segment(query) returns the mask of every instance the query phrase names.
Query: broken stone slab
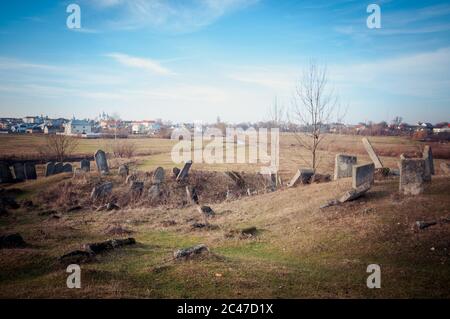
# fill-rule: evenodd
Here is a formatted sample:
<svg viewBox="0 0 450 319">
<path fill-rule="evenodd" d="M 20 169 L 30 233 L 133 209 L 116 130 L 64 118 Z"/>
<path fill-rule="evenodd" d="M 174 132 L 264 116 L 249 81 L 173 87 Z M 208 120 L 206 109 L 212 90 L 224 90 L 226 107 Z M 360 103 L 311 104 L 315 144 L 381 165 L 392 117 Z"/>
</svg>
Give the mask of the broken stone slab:
<svg viewBox="0 0 450 319">
<path fill-rule="evenodd" d="M 55 163 L 53 162 L 47 162 L 45 166 L 45 176 L 47 177 L 53 175 L 55 170 Z"/>
<path fill-rule="evenodd" d="M 19 162 L 17 162 L 13 164 L 13 170 L 16 182 L 17 181 L 22 181 L 26 180 L 24 166 L 24 164 Z"/>
<path fill-rule="evenodd" d="M 350 190 L 346 192 L 338 199 L 339 203 L 342 203 L 355 200 L 356 199 L 357 199 L 363 195 L 370 189 L 371 185 L 369 184 L 363 184 L 356 188 Z"/>
<path fill-rule="evenodd" d="M 112 193 L 112 190 L 113 186 L 112 182 L 107 182 L 100 185 L 94 187 L 90 195 L 91 199 L 98 199 L 99 197 L 103 197 Z"/>
<path fill-rule="evenodd" d="M 177 181 L 181 181 L 188 177 L 188 174 L 193 162 L 191 161 L 193 160 L 188 160 L 183 167 L 183 168 L 178 175 L 176 179 Z"/>
<path fill-rule="evenodd" d="M 94 155 L 94 157 L 97 167 L 98 172 L 102 175 L 108 174 L 109 172 L 109 167 L 107 161 L 106 153 L 105 152 L 101 150 L 97 150 Z"/>
<path fill-rule="evenodd" d="M 192 188 L 192 192 L 189 186 L 186 186 L 186 189 L 187 201 L 190 203 L 198 204 L 199 202 L 197 191 L 195 187 Z"/>
<path fill-rule="evenodd" d="M 24 164 L 24 168 L 25 178 L 28 180 L 33 180 L 37 179 L 37 177 L 36 168 L 34 163 L 30 163 L 28 162 Z"/>
<path fill-rule="evenodd" d="M 423 153 L 423 158 L 425 161 L 424 180 L 426 182 L 430 182 L 431 180 L 431 176 L 435 174 L 434 167 L 432 151 L 430 146 L 429 145 L 425 145 Z"/>
<path fill-rule="evenodd" d="M 207 246 L 203 244 L 200 244 L 195 246 L 178 250 L 174 252 L 174 259 L 188 259 L 207 254 L 209 253 L 209 250 Z"/>
<path fill-rule="evenodd" d="M 257 228 L 253 226 L 252 227 L 248 227 L 241 230 L 241 236 L 246 237 L 252 237 L 256 235 L 257 233 Z"/>
<path fill-rule="evenodd" d="M 371 144 L 367 138 L 362 138 L 362 141 L 365 148 L 368 154 L 372 161 L 375 165 L 375 168 L 383 168 L 383 165 L 379 158 L 376 154 Z"/>
<path fill-rule="evenodd" d="M 126 178 L 125 183 L 127 184 L 131 184 L 132 182 L 137 180 L 137 175 L 133 174 L 129 175 Z"/>
<path fill-rule="evenodd" d="M 96 211 L 106 211 L 104 210 L 108 211 L 117 210 L 121 208 L 115 204 L 111 202 L 108 202 L 108 203 L 104 205 L 97 208 Z"/>
<path fill-rule="evenodd" d="M 13 182 L 13 178 L 11 170 L 7 162 L 1 161 L 0 162 L 0 183 L 11 183 Z"/>
<path fill-rule="evenodd" d="M 355 189 L 360 186 L 364 184 L 374 185 L 373 184 L 374 182 L 374 178 L 375 166 L 372 162 L 368 164 L 354 165 L 352 169 L 352 187 Z"/>
<path fill-rule="evenodd" d="M 123 246 L 136 244 L 136 240 L 133 238 L 128 238 L 124 239 L 116 239 L 108 240 L 103 242 L 86 244 L 83 246 L 86 251 L 91 253 L 94 254 L 99 254 Z"/>
<path fill-rule="evenodd" d="M 287 186 L 289 187 L 293 187 L 299 183 L 304 184 L 308 184 L 311 180 L 312 176 L 314 175 L 314 171 L 313 169 L 305 168 L 300 168 L 288 184 Z"/>
<path fill-rule="evenodd" d="M 123 164 L 119 166 L 118 171 L 118 175 L 122 177 L 122 178 L 126 178 L 129 174 L 129 169 L 127 165 Z"/>
<path fill-rule="evenodd" d="M 162 167 L 158 167 L 155 171 L 152 178 L 152 183 L 155 184 L 160 184 L 164 182 L 165 172 L 163 168 Z"/>
<path fill-rule="evenodd" d="M 424 189 L 423 186 L 424 181 L 425 161 L 424 159 L 400 159 L 400 178 L 399 187 L 400 193 L 407 195 L 417 195 L 422 193 Z"/>
<path fill-rule="evenodd" d="M 90 161 L 87 159 L 82 159 L 80 162 L 80 167 L 82 171 L 86 172 L 90 172 Z"/>
<path fill-rule="evenodd" d="M 22 237 L 19 233 L 15 233 L 13 234 L 1 235 L 0 238 L 0 248 L 22 248 L 26 246 L 26 244 Z"/>
<path fill-rule="evenodd" d="M 357 158 L 356 156 L 341 154 L 336 154 L 335 159 L 334 180 L 336 180 L 342 178 L 351 177 L 352 175 L 352 167 L 357 164 Z"/>
<path fill-rule="evenodd" d="M 416 225 L 418 229 L 422 230 L 427 228 L 429 227 L 437 224 L 438 223 L 434 221 L 430 222 L 420 221 L 416 221 Z"/>
<path fill-rule="evenodd" d="M 315 173 L 311 179 L 311 183 L 321 183 L 330 182 L 331 180 L 331 175 L 329 174 L 321 174 Z"/>
<path fill-rule="evenodd" d="M 337 205 L 341 202 L 337 201 L 339 200 L 333 199 L 331 200 L 330 200 L 324 204 L 319 207 L 321 209 Z"/>
<path fill-rule="evenodd" d="M 65 265 L 74 264 L 78 264 L 85 263 L 92 260 L 94 258 L 93 254 L 87 251 L 80 250 L 76 250 L 71 252 L 70 252 L 58 258 L 59 262 Z"/>
<path fill-rule="evenodd" d="M 202 205 L 204 206 L 198 206 L 198 210 L 205 218 L 212 217 L 216 214 L 215 213 L 212 209 L 211 207 Z"/>
</svg>

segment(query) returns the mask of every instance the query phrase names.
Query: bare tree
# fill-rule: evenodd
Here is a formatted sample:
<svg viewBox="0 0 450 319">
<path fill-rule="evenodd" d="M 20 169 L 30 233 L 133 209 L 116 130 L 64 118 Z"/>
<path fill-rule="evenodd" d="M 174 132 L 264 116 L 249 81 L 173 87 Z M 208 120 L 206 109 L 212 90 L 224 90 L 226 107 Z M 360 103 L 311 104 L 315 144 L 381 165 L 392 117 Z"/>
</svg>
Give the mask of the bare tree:
<svg viewBox="0 0 450 319">
<path fill-rule="evenodd" d="M 401 116 L 397 116 L 392 120 L 392 124 L 393 124 L 397 127 L 402 123 L 403 119 Z"/>
<path fill-rule="evenodd" d="M 310 61 L 309 66 L 304 69 L 302 76 L 297 85 L 293 99 L 292 106 L 292 115 L 293 121 L 298 123 L 300 127 L 294 134 L 299 144 L 307 150 L 310 155 L 310 159 L 303 159 L 315 172 L 318 162 L 317 150 L 319 146 L 323 141 L 326 136 L 326 129 L 333 117 L 337 122 L 341 122 L 343 115 L 339 114 L 341 110 L 338 97 L 333 90 L 328 87 L 328 76 L 326 67 L 318 65 L 315 61 Z"/>
<path fill-rule="evenodd" d="M 79 144 L 77 139 L 71 136 L 59 134 L 47 134 L 45 140 L 45 145 L 40 149 L 40 153 L 45 157 L 49 157 L 58 161 L 63 162 L 69 156 L 72 154 Z"/>
<path fill-rule="evenodd" d="M 270 125 L 273 127 L 279 127 L 282 125 L 284 118 L 285 112 L 284 107 L 279 105 L 277 96 L 276 96 L 272 105 L 269 109 L 269 117 Z"/>
</svg>

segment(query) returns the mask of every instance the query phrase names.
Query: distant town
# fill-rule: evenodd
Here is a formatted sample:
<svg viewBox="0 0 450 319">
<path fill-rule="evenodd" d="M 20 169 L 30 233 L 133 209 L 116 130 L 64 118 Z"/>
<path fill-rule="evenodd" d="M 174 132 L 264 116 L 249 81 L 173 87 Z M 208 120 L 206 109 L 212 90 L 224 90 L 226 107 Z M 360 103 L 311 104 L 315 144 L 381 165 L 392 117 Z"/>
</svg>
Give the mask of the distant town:
<svg viewBox="0 0 450 319">
<path fill-rule="evenodd" d="M 123 138 L 131 135 L 140 136 L 149 136 L 170 138 L 170 133 L 177 128 L 186 128 L 192 131 L 197 125 L 193 123 L 174 123 L 160 119 L 150 120 L 123 120 L 115 116 L 111 116 L 104 112 L 93 119 L 81 119 L 51 118 L 47 116 L 28 116 L 21 118 L 0 118 L 0 134 L 61 134 L 84 138 L 92 138 L 115 137 Z M 403 122 L 401 117 L 396 117 L 389 123 L 384 121 L 379 123 L 367 122 L 354 125 L 339 123 L 323 124 L 320 129 L 326 133 L 379 136 L 395 136 L 404 135 L 421 138 L 433 138 L 450 140 L 450 124 L 446 122 L 435 123 L 421 122 L 410 124 Z M 293 123 L 282 121 L 269 121 L 252 123 L 248 122 L 236 124 L 223 123 L 218 116 L 216 123 L 205 124 L 201 127 L 215 126 L 225 131 L 226 127 L 240 128 L 244 130 L 250 127 L 278 127 L 281 132 L 291 132 L 308 131 L 307 126 L 299 126 Z"/>
</svg>

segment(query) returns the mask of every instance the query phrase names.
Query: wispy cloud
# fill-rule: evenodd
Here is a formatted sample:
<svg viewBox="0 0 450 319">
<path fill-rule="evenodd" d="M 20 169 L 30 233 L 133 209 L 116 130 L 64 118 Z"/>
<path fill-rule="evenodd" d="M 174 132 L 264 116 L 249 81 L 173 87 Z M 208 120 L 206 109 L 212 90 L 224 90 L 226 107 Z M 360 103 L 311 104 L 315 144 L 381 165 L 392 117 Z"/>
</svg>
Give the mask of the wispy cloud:
<svg viewBox="0 0 450 319">
<path fill-rule="evenodd" d="M 260 1 L 258 0 L 187 0 L 183 1 L 173 0 L 101 0 L 94 2 L 86 2 L 100 11 L 109 10 L 117 15 L 113 19 L 107 22 L 107 26 L 118 29 L 136 29 L 149 27 L 172 32 L 191 32 L 213 23 L 223 16 L 235 11 L 243 9 Z"/>
<path fill-rule="evenodd" d="M 110 53 L 105 56 L 112 58 L 121 64 L 130 67 L 142 69 L 150 72 L 155 74 L 167 76 L 176 74 L 167 68 L 162 66 L 159 62 L 148 58 L 143 58 L 131 56 L 121 53 Z"/>
</svg>

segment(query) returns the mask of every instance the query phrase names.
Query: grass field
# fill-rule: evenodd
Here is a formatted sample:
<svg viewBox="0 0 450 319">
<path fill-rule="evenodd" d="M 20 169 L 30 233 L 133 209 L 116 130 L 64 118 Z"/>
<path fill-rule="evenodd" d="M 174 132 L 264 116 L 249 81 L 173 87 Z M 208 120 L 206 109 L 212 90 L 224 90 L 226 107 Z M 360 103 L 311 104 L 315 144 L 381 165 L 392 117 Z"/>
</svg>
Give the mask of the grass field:
<svg viewBox="0 0 450 319">
<path fill-rule="evenodd" d="M 24 208 L 9 211 L 9 215 L 0 217 L 0 233 L 19 232 L 29 245 L 21 249 L 0 249 L 0 298 L 55 298 L 90 297 L 113 298 L 121 297 L 138 298 L 402 298 L 450 298 L 450 223 L 441 223 L 419 232 L 413 226 L 417 220 L 439 220 L 450 215 L 450 177 L 441 175 L 438 171 L 431 184 L 427 184 L 423 194 L 411 197 L 398 195 L 398 178 L 393 177 L 377 181 L 364 198 L 338 206 L 320 209 L 320 205 L 342 193 L 350 187 L 351 179 L 295 187 L 218 203 L 208 203 L 217 213 L 210 223 L 219 227 L 212 229 L 191 229 L 191 223 L 204 221 L 193 205 L 179 208 L 161 207 L 130 207 L 110 212 L 95 212 L 92 207 L 85 207 L 80 211 L 69 213 L 55 207 L 62 218 L 57 219 L 40 215 L 44 207 Z M 82 244 L 117 237 L 107 233 L 111 226 L 119 226 L 130 231 L 138 244 L 97 256 L 95 261 L 82 265 L 82 289 L 70 289 L 66 287 L 67 273 L 56 257 L 75 249 L 80 249 Z M 70 174 L 61 174 L 6 187 L 22 189 L 23 193 L 17 197 L 18 202 L 31 199 L 39 205 L 41 192 L 47 189 L 62 193 L 65 183 L 72 180 Z M 368 161 L 358 138 L 349 136 L 321 151 L 323 159 L 319 171 L 331 173 L 336 152 L 347 149 L 358 156 L 358 162 Z M 159 140 L 147 139 L 140 141 L 141 148 L 166 148 L 167 152 L 135 158 L 135 169 L 152 170 L 161 165 L 169 169 L 174 165 L 170 160 L 170 140 L 158 146 Z M 290 146 L 296 142 L 291 136 L 281 138 L 281 171 L 286 180 L 302 163 L 300 156 L 306 153 L 297 147 Z M 201 243 L 208 245 L 211 255 L 183 262 L 171 260 L 173 250 Z M 416 148 L 415 143 L 395 138 L 372 138 L 374 149 L 398 148 Z M 382 289 L 368 289 L 366 285 L 366 269 L 369 264 L 381 265 Z M 254 225 L 259 231 L 255 237 L 246 239 L 228 236 L 230 232 Z M 218 165 L 194 164 L 195 169 L 219 170 L 230 169 L 226 164 Z M 101 141 L 90 140 L 79 148 L 91 151 L 100 145 Z M 389 167 L 396 167 L 397 157 L 382 156 L 382 161 Z M 256 165 L 238 165 L 239 170 L 258 171 Z M 39 143 L 27 135 L 25 143 Z"/>
</svg>

